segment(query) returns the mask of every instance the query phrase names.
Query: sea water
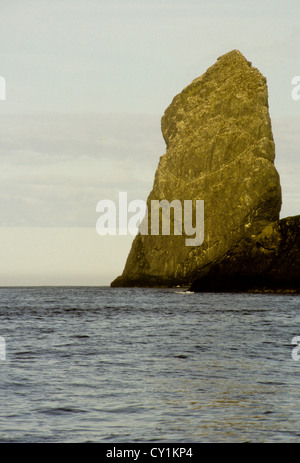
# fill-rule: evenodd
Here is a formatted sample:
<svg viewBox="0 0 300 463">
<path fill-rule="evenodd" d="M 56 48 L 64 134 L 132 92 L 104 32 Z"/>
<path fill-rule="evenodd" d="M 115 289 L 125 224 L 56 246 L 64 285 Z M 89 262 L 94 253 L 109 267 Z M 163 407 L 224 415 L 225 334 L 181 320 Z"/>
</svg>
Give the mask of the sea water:
<svg viewBox="0 0 300 463">
<path fill-rule="evenodd" d="M 293 348 L 292 339 L 300 334 L 300 297 L 295 295 L 256 294 L 192 293 L 179 289 L 130 289 L 102 287 L 0 287 L 0 336 L 5 342 L 5 350 L 0 361 L 0 442 L 109 442 L 113 443 L 162 442 L 300 442 L 300 361 L 292 357 Z"/>
</svg>

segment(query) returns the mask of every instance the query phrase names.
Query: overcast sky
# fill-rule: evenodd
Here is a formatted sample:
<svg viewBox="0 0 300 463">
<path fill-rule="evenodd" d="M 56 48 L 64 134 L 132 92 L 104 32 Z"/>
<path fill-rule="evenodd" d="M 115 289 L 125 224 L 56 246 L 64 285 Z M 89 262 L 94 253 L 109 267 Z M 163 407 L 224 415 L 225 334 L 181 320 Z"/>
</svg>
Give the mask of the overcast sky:
<svg viewBox="0 0 300 463">
<path fill-rule="evenodd" d="M 233 49 L 238 49 L 268 78 L 269 104 L 276 149 L 276 166 L 280 174 L 283 193 L 282 217 L 299 214 L 300 184 L 299 180 L 300 102 L 292 99 L 292 78 L 300 74 L 300 0 L 245 1 L 241 0 L 109 0 L 0 0 L 0 74 L 6 80 L 6 101 L 0 101 L 0 209 L 0 285 L 55 284 L 108 284 L 122 271 L 132 240 L 131 236 L 101 238 L 96 233 L 96 203 L 102 199 L 117 199 L 119 191 L 127 191 L 129 199 L 145 199 L 151 189 L 159 157 L 166 152 L 160 129 L 160 118 L 175 95 L 213 64 L 219 56 Z"/>
</svg>

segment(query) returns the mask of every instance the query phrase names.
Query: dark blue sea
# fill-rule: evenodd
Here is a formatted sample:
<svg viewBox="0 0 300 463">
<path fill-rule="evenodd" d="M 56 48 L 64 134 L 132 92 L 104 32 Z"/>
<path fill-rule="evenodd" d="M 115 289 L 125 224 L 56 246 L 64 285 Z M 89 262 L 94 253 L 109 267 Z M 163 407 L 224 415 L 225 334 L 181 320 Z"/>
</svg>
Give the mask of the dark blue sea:
<svg viewBox="0 0 300 463">
<path fill-rule="evenodd" d="M 300 296 L 284 294 L 193 294 L 180 289 L 129 289 L 102 287 L 1 287 L 0 292 L 0 335 L 5 341 L 5 356 L 0 362 L 0 441 L 10 443 L 75 443 L 92 442 L 96 443 L 183 442 L 189 443 L 300 442 L 300 360 L 292 359 L 292 338 L 300 334 Z"/>
</svg>

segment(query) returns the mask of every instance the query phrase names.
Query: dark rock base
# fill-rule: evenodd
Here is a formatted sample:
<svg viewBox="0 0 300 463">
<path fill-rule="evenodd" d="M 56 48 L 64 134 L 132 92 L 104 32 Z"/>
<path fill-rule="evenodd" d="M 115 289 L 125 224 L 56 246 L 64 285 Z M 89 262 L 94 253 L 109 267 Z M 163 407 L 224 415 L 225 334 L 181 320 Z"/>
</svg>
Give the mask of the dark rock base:
<svg viewBox="0 0 300 463">
<path fill-rule="evenodd" d="M 214 264 L 206 274 L 197 276 L 190 287 L 190 291 L 199 292 L 285 292 L 300 294 L 300 216 L 295 216 L 282 219 L 267 226 L 260 235 L 252 239 L 243 241 L 237 245 L 218 262 Z"/>
</svg>

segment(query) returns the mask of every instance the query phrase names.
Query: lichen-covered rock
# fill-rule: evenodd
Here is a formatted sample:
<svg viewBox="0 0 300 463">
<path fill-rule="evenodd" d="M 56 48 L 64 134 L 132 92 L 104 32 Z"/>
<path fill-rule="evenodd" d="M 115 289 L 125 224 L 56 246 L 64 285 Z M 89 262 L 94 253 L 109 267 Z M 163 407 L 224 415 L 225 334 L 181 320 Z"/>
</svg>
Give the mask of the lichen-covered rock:
<svg viewBox="0 0 300 463">
<path fill-rule="evenodd" d="M 150 210 L 150 200 L 204 200 L 204 243 L 200 246 L 186 246 L 185 236 L 163 236 L 139 235 L 135 238 L 122 275 L 113 282 L 111 286 L 151 286 L 188 285 L 193 281 L 195 272 L 202 268 L 206 271 L 238 242 L 259 233 L 270 223 L 278 220 L 281 206 L 281 192 L 279 176 L 274 166 L 275 151 L 268 105 L 267 79 L 238 51 L 234 50 L 218 58 L 216 63 L 175 97 L 162 118 L 161 125 L 167 151 L 161 158 L 155 175 L 153 188 L 146 202 Z"/>
<path fill-rule="evenodd" d="M 226 291 L 267 291 L 300 293 L 300 215 L 285 218 L 268 225 L 257 237 L 247 238 L 232 248 L 220 261 L 215 263 L 204 276 L 196 278 L 189 289 L 196 292 Z"/>
</svg>

